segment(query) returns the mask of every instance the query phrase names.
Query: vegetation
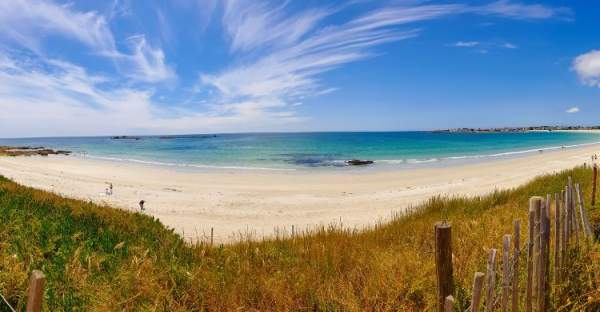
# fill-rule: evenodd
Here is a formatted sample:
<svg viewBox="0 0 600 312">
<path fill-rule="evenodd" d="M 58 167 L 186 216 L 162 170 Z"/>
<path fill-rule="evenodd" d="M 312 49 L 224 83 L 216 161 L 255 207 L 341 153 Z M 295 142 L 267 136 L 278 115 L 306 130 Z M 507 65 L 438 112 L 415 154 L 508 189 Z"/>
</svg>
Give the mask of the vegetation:
<svg viewBox="0 0 600 312">
<path fill-rule="evenodd" d="M 87 310 L 92 311 L 135 310 L 182 311 L 195 310 L 227 311 L 238 310 L 284 311 L 297 310 L 353 311 L 372 310 L 414 311 L 431 310 L 435 307 L 435 280 L 433 223 L 443 219 L 451 220 L 453 228 L 454 272 L 457 284 L 456 297 L 460 307 L 467 307 L 474 271 L 484 271 L 488 248 L 500 248 L 502 234 L 511 233 L 513 219 L 522 219 L 522 233 L 526 233 L 527 202 L 530 196 L 557 192 L 564 186 L 569 175 L 582 185 L 585 196 L 588 200 L 591 192 L 591 169 L 577 168 L 559 174 L 544 176 L 513 190 L 497 191 L 487 196 L 472 198 L 435 198 L 389 222 L 364 231 L 341 229 L 334 225 L 309 233 L 300 233 L 294 238 L 279 238 L 255 242 L 248 239 L 229 245 L 212 247 L 205 243 L 188 245 L 176 234 L 151 217 L 71 199 L 21 186 L 0 176 L 0 292 L 17 310 L 24 310 L 28 276 L 33 269 L 41 269 L 47 276 L 44 310 L 53 311 Z M 555 307 L 564 310 L 598 310 L 600 306 L 600 283 L 600 253 L 597 245 L 592 252 L 572 255 L 579 259 L 572 268 L 567 297 L 553 297 Z M 600 214 L 597 207 L 587 207 L 595 227 L 595 236 L 599 235 Z M 0 301 L 0 311 L 5 308 Z"/>
</svg>

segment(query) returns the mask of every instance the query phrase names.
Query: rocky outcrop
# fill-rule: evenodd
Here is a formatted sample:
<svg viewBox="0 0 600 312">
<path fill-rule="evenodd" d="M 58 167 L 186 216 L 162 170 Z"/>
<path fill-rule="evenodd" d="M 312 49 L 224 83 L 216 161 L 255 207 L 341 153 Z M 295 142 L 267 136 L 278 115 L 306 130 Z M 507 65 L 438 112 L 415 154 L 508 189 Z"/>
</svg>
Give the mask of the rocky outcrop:
<svg viewBox="0 0 600 312">
<path fill-rule="evenodd" d="M 49 149 L 42 147 L 32 147 L 26 146 L 22 147 L 0 146 L 0 156 L 33 156 L 37 155 L 41 156 L 56 155 L 70 155 L 72 151 L 58 150 Z"/>
<path fill-rule="evenodd" d="M 135 136 L 114 136 L 110 138 L 114 140 L 139 140 L 142 138 Z"/>
<path fill-rule="evenodd" d="M 346 164 L 354 166 L 362 166 L 367 165 L 374 164 L 374 161 L 370 160 L 366 160 L 352 159 L 354 160 L 350 160 L 346 161 Z"/>
</svg>

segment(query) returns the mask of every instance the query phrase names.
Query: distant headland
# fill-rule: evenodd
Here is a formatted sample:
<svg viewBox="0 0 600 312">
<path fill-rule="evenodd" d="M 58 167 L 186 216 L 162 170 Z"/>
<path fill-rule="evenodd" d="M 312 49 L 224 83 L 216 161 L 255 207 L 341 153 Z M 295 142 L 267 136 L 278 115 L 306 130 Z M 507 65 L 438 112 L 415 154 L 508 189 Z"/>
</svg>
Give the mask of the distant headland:
<svg viewBox="0 0 600 312">
<path fill-rule="evenodd" d="M 591 130 L 600 130 L 600 126 L 533 126 L 529 127 L 511 127 L 489 128 L 456 128 L 437 130 L 432 132 L 440 132 L 463 133 L 487 133 L 510 132 L 518 132 L 541 131 L 562 131 Z"/>
</svg>

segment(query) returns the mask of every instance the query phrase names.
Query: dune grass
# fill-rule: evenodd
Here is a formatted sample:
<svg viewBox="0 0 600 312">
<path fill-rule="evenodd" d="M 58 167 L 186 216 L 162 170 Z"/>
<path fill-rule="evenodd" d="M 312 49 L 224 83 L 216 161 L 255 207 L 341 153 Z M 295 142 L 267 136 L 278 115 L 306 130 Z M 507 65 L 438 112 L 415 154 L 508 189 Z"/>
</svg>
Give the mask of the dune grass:
<svg viewBox="0 0 600 312">
<path fill-rule="evenodd" d="M 135 311 L 140 310 L 163 311 L 246 311 L 250 310 L 271 311 L 415 311 L 432 310 L 435 306 L 435 280 L 433 223 L 443 219 L 453 223 L 454 272 L 456 281 L 456 298 L 461 309 L 467 306 L 474 272 L 484 270 L 487 252 L 491 248 L 500 248 L 502 234 L 511 233 L 513 219 L 522 219 L 522 233 L 526 233 L 527 202 L 530 196 L 557 192 L 565 185 L 568 175 L 581 184 L 585 198 L 590 199 L 591 169 L 577 168 L 559 174 L 544 176 L 513 190 L 497 191 L 487 196 L 472 198 L 435 198 L 387 223 L 362 231 L 329 226 L 309 233 L 300 233 L 294 238 L 276 238 L 264 241 L 245 241 L 214 247 L 201 243 L 190 246 L 179 236 L 151 217 L 71 199 L 21 186 L 0 176 L 0 292 L 17 309 L 24 310 L 28 276 L 33 269 L 41 269 L 47 276 L 44 309 L 48 311 Z M 555 307 L 565 310 L 600 309 L 600 281 L 594 272 L 600 272 L 600 253 L 597 245 L 591 245 L 592 251 L 573 255 L 578 259 L 571 269 L 567 295 L 553 298 Z M 600 214 L 597 207 L 587 207 L 595 226 L 595 236 L 599 235 Z"/>
</svg>

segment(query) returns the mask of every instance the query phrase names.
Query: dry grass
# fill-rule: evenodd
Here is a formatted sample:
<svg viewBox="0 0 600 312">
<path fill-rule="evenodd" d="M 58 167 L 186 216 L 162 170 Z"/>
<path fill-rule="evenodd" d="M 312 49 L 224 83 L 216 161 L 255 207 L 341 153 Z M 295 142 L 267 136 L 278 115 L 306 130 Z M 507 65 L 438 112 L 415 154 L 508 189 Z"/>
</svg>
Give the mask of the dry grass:
<svg viewBox="0 0 600 312">
<path fill-rule="evenodd" d="M 591 170 L 578 168 L 560 174 L 545 176 L 514 190 L 501 191 L 479 198 L 434 198 L 411 212 L 367 231 L 345 230 L 332 226 L 310 233 L 302 233 L 294 239 L 284 238 L 256 242 L 248 240 L 215 248 L 204 244 L 189 246 L 177 235 L 150 217 L 60 197 L 49 193 L 20 186 L 0 176 L 0 292 L 15 306 L 22 309 L 25 300 L 27 276 L 34 269 L 41 269 L 48 277 L 45 295 L 45 310 L 52 311 L 85 309 L 90 311 L 129 310 L 186 311 L 191 310 L 232 311 L 242 310 L 281 311 L 315 310 L 324 311 L 414 311 L 433 310 L 435 303 L 435 269 L 433 259 L 433 223 L 443 219 L 451 220 L 453 227 L 454 269 L 457 286 L 456 298 L 461 309 L 466 307 L 474 272 L 484 270 L 488 248 L 500 248 L 502 234 L 511 233 L 513 219 L 522 219 L 522 233 L 526 233 L 527 202 L 530 196 L 557 192 L 563 187 L 569 174 L 581 184 L 587 199 L 590 193 Z M 600 272 L 600 251 L 595 244 L 591 252 L 574 253 L 572 257 L 578 259 L 570 272 L 571 280 L 566 286 L 568 297 L 555 297 L 554 305 L 565 310 L 598 309 L 600 305 L 599 279 L 592 272 Z M 599 235 L 600 214 L 595 207 L 587 207 L 596 225 L 595 232 Z"/>
</svg>

